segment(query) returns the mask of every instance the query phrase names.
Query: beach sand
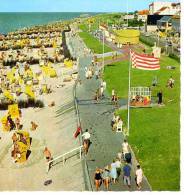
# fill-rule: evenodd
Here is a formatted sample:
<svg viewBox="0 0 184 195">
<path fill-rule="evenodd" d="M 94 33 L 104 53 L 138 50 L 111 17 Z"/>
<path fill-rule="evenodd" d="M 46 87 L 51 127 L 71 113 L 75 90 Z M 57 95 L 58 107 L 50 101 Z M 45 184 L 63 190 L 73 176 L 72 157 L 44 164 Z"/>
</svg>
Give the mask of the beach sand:
<svg viewBox="0 0 184 195">
<path fill-rule="evenodd" d="M 6 132 L 0 131 L 1 140 L 0 141 L 0 171 L 2 176 L 0 180 L 0 191 L 9 190 L 21 191 L 58 190 L 71 190 L 79 191 L 84 190 L 84 181 L 83 177 L 82 164 L 78 156 L 75 156 L 67 161 L 66 161 L 64 167 L 62 162 L 51 168 L 47 175 L 46 170 L 46 161 L 43 154 L 44 147 L 47 146 L 51 152 L 53 157 L 56 157 L 77 147 L 80 146 L 79 140 L 73 137 L 77 127 L 77 119 L 75 113 L 74 107 L 69 111 L 63 114 L 62 113 L 62 106 L 69 104 L 72 108 L 73 100 L 73 89 L 74 79 L 70 82 L 66 82 L 64 87 L 57 88 L 55 84 L 62 84 L 62 79 L 74 70 L 65 68 L 61 64 L 55 66 L 58 73 L 61 69 L 63 73 L 59 75 L 59 78 L 51 78 L 47 81 L 54 91 L 50 94 L 42 96 L 45 103 L 45 108 L 32 108 L 22 109 L 22 115 L 23 129 L 29 132 L 32 138 L 31 153 L 26 163 L 24 165 L 15 163 L 11 157 L 11 148 L 12 142 L 11 137 L 14 131 L 10 132 Z M 30 123 L 32 120 L 38 124 L 36 131 L 30 131 Z M 51 179 L 52 183 L 48 186 L 44 186 L 44 181 Z M 46 106 L 53 100 L 55 103 L 55 107 L 50 107 Z M 0 115 L 3 116 L 6 111 L 0 111 Z"/>
</svg>

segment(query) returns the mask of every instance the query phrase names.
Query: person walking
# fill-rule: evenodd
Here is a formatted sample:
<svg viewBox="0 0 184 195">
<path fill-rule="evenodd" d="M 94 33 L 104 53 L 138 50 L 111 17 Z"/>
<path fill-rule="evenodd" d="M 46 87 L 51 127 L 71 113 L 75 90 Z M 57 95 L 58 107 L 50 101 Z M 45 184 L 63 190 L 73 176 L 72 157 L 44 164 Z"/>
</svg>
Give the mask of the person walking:
<svg viewBox="0 0 184 195">
<path fill-rule="evenodd" d="M 95 97 L 94 99 L 98 102 L 100 94 L 100 89 L 99 88 L 96 90 Z"/>
<path fill-rule="evenodd" d="M 82 134 L 83 140 L 83 146 L 85 154 L 89 153 L 88 152 L 89 147 L 90 143 L 90 132 L 89 134 L 88 129 L 86 129 L 86 131 Z"/>
<path fill-rule="evenodd" d="M 117 168 L 116 170 L 117 166 L 115 162 L 115 161 L 114 159 L 112 164 L 111 162 L 111 166 L 110 175 L 112 179 L 114 184 L 116 183 L 117 177 Z"/>
<path fill-rule="evenodd" d="M 103 79 L 102 84 L 104 91 L 106 90 L 106 86 L 107 86 L 105 79 L 104 81 Z"/>
<path fill-rule="evenodd" d="M 95 75 L 96 81 L 99 77 L 99 73 L 98 70 L 95 70 Z"/>
<path fill-rule="evenodd" d="M 127 185 L 130 189 L 131 187 L 131 169 L 130 165 L 126 162 L 123 168 L 123 177 L 124 185 Z"/>
<path fill-rule="evenodd" d="M 111 96 L 111 101 L 114 101 L 115 97 L 115 91 L 116 90 L 112 89 Z"/>
<path fill-rule="evenodd" d="M 126 153 L 129 153 L 129 145 L 126 139 L 124 139 L 124 142 L 122 144 L 122 149 L 124 161 L 125 159 L 126 161 L 125 157 Z"/>
<path fill-rule="evenodd" d="M 135 174 L 135 178 L 138 191 L 139 190 L 140 190 L 142 186 L 140 185 L 142 185 L 143 173 L 143 172 L 139 164 L 138 163 L 136 173 Z"/>
<path fill-rule="evenodd" d="M 162 91 L 159 91 L 157 94 L 158 100 L 158 104 L 161 105 L 162 103 L 162 95 L 163 97 Z"/>
<path fill-rule="evenodd" d="M 94 178 L 95 188 L 96 186 L 96 191 L 98 191 L 102 182 L 102 180 L 101 171 L 98 167 L 95 172 Z"/>
<path fill-rule="evenodd" d="M 102 85 L 100 87 L 100 96 L 103 97 L 104 95 L 104 89 Z"/>
<path fill-rule="evenodd" d="M 106 166 L 103 171 L 102 175 L 104 187 L 106 190 L 109 190 L 110 177 L 110 173 L 109 166 Z"/>
<path fill-rule="evenodd" d="M 121 173 L 121 165 L 122 167 L 121 162 L 119 158 L 116 158 L 116 163 L 115 161 L 116 165 L 117 175 L 117 179 L 118 179 Z"/>
</svg>

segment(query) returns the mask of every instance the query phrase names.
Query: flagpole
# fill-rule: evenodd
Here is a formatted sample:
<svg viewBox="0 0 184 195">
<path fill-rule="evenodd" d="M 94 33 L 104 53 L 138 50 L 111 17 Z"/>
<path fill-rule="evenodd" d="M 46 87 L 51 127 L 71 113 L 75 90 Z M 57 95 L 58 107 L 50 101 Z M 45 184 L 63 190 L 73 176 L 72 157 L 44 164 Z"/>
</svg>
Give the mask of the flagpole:
<svg viewBox="0 0 184 195">
<path fill-rule="evenodd" d="M 128 85 L 128 105 L 127 103 L 128 107 L 128 111 L 127 115 L 128 113 L 127 121 L 128 125 L 127 126 L 127 136 L 129 136 L 130 126 L 130 84 L 131 76 L 130 78 L 131 74 L 130 76 L 131 61 L 130 48 L 130 43 L 129 46 L 129 71 L 128 75 L 129 73 L 128 78 L 129 78 Z M 127 3 L 127 29 L 128 27 L 128 0 L 126 1 Z"/>
<path fill-rule="evenodd" d="M 103 72 L 104 70 L 104 48 L 105 36 L 105 30 L 103 30 Z"/>
<path fill-rule="evenodd" d="M 127 124 L 128 122 L 127 129 L 127 136 L 129 136 L 130 126 L 130 86 L 131 76 L 130 72 L 131 68 L 131 58 L 130 49 L 130 45 L 129 48 L 129 74 L 128 78 L 129 76 L 128 89 L 128 120 Z"/>
<path fill-rule="evenodd" d="M 127 7 L 127 29 L 128 27 L 128 16 L 129 18 L 128 13 L 128 0 L 126 1 L 127 3 L 126 2 L 127 6 L 126 4 Z"/>
</svg>

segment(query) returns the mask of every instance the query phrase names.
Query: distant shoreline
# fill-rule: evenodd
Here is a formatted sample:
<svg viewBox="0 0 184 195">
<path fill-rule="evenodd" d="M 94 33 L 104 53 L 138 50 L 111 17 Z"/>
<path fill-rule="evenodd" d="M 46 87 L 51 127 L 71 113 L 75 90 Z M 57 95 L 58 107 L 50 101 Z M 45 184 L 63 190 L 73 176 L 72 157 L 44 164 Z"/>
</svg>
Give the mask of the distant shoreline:
<svg viewBox="0 0 184 195">
<path fill-rule="evenodd" d="M 10 32 L 13 32 L 23 28 L 27 28 L 36 26 L 41 25 L 46 25 L 50 23 L 54 23 L 54 22 L 71 20 L 77 18 L 78 18 L 85 14 L 86 15 L 87 13 L 90 17 L 91 16 L 99 14 L 103 14 L 99 12 L 98 13 L 96 12 L 0 12 L 0 34 L 5 35 L 6 35 Z"/>
</svg>

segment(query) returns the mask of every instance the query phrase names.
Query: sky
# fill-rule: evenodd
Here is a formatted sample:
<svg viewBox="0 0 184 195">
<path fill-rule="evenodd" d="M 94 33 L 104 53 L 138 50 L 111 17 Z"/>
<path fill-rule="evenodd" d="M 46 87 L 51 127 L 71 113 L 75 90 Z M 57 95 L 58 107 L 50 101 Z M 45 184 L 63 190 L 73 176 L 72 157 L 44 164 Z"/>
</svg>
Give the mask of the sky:
<svg viewBox="0 0 184 195">
<path fill-rule="evenodd" d="M 128 3 L 128 11 L 132 11 L 144 9 L 148 9 L 148 5 L 154 1 L 155 0 L 0 0 L 0 12 L 125 12 L 127 9 L 127 1 Z M 164 1 L 177 2 L 180 0 L 157 0 L 160 1 Z"/>
</svg>

